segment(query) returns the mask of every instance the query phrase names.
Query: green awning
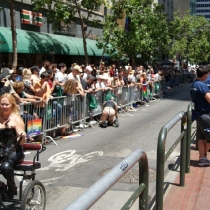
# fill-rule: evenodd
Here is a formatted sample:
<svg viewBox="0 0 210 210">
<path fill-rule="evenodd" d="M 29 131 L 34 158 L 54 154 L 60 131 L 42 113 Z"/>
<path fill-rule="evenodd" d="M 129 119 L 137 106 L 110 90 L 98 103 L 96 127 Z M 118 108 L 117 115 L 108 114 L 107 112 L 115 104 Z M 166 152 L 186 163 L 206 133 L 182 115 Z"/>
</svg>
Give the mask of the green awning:
<svg viewBox="0 0 210 210">
<path fill-rule="evenodd" d="M 48 54 L 71 55 L 76 55 L 85 56 L 84 51 L 83 42 L 82 38 L 73 37 L 43 33 L 36 32 L 23 30 L 19 29 L 16 29 L 17 39 L 17 53 L 44 54 Z M 0 27 L 0 52 L 12 52 L 12 40 L 11 29 L 4 27 Z M 102 56 L 102 49 L 98 49 L 96 45 L 96 40 L 86 39 L 87 45 L 87 50 L 88 56 Z"/>
<path fill-rule="evenodd" d="M 49 34 L 16 29 L 17 37 L 17 52 L 20 53 L 26 53 L 47 54 L 52 54 L 71 55 L 79 55 L 77 48 L 70 38 L 66 36 Z M 4 27 L 0 27 L 0 32 L 1 52 L 12 52 L 12 40 L 11 29 L 9 28 Z"/>
<path fill-rule="evenodd" d="M 101 58 L 103 50 L 104 49 L 98 49 L 98 47 L 96 45 L 96 41 L 95 40 L 87 39 L 86 40 L 87 44 L 94 52 L 95 56 L 100 56 Z"/>
<path fill-rule="evenodd" d="M 83 39 L 81 38 L 73 37 L 69 37 L 75 45 L 77 48 L 79 52 L 79 56 L 80 55 L 84 56 L 85 55 L 84 52 Z M 87 50 L 88 56 L 93 56 L 95 55 L 94 52 L 88 44 L 85 46 L 87 46 Z"/>
</svg>

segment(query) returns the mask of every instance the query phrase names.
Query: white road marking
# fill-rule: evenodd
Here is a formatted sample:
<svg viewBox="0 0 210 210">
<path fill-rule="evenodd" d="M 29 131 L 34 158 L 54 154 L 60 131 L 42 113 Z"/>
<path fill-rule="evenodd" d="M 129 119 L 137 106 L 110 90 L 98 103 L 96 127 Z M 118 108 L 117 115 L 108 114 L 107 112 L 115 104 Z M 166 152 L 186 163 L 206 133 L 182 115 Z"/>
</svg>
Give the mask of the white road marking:
<svg viewBox="0 0 210 210">
<path fill-rule="evenodd" d="M 76 152 L 76 150 L 68 150 L 56 154 L 52 156 L 47 160 L 52 163 L 49 163 L 51 164 L 47 166 L 39 169 L 37 170 L 48 170 L 51 168 L 59 168 L 55 170 L 58 171 L 65 171 L 74 166 L 80 163 L 83 163 L 91 160 L 97 156 L 101 156 L 103 155 L 103 151 L 97 151 L 91 152 L 82 156 L 83 155 L 79 155 L 75 154 Z M 67 162 L 69 163 L 66 163 Z"/>
</svg>

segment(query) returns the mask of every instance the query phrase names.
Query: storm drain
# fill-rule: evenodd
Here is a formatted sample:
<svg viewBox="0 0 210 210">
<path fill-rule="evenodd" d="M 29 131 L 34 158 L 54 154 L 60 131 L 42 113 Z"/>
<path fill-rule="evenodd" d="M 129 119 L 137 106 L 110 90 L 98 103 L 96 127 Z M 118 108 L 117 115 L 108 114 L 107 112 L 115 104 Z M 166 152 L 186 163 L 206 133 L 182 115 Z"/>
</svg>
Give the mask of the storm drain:
<svg viewBox="0 0 210 210">
<path fill-rule="evenodd" d="M 129 170 L 126 174 L 121 177 L 121 179 L 117 182 L 126 183 L 134 183 L 139 182 L 139 172 L 138 168 L 133 168 Z M 149 169 L 149 182 L 154 181 L 156 178 L 156 171 L 153 169 Z M 109 168 L 104 170 L 99 174 L 102 176 L 103 176 L 109 172 L 112 168 Z"/>
</svg>

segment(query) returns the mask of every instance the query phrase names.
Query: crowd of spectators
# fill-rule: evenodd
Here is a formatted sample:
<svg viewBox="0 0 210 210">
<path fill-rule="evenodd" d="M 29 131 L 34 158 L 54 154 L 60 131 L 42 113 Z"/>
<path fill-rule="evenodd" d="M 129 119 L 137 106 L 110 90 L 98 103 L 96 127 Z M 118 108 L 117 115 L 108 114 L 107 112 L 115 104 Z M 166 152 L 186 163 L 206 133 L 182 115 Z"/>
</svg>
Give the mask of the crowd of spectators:
<svg viewBox="0 0 210 210">
<path fill-rule="evenodd" d="M 98 91 L 107 91 L 117 87 L 147 84 L 152 85 L 152 81 L 158 81 L 163 80 L 167 83 L 167 88 L 170 89 L 182 83 L 181 79 L 178 84 L 170 82 L 172 77 L 177 76 L 186 75 L 190 83 L 193 79 L 192 75 L 195 75 L 195 71 L 182 70 L 178 70 L 172 67 L 168 68 L 161 67 L 158 69 L 154 69 L 150 66 L 145 67 L 141 65 L 133 69 L 130 64 L 123 66 L 116 67 L 115 65 L 108 66 L 102 61 L 99 66 L 91 65 L 79 65 L 75 63 L 68 68 L 65 63 L 53 64 L 49 61 L 44 61 L 42 68 L 35 66 L 29 67 L 31 68 L 19 67 L 16 71 L 12 71 L 5 67 L 1 69 L 0 80 L 1 80 L 0 95 L 10 92 L 15 98 L 18 104 L 22 103 L 26 104 L 29 102 L 35 102 L 40 101 L 40 107 L 44 108 L 45 104 L 50 98 L 75 94 L 79 94 L 83 97 L 86 93 L 95 93 Z M 53 101 L 57 113 L 56 120 L 57 125 L 59 125 L 60 116 L 63 108 L 59 102 Z M 69 135 L 63 128 L 62 135 Z M 36 118 L 36 113 L 33 113 L 33 117 Z M 90 120 L 94 122 L 93 118 Z"/>
</svg>

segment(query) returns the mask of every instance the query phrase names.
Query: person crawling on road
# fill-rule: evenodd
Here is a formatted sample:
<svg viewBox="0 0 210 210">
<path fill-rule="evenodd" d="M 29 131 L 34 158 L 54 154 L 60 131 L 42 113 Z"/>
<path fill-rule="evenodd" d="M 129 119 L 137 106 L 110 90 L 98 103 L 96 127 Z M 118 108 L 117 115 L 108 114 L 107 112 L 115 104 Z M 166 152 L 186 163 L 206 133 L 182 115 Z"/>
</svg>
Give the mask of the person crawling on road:
<svg viewBox="0 0 210 210">
<path fill-rule="evenodd" d="M 105 101 L 103 105 L 101 119 L 100 117 L 99 126 L 102 126 L 100 127 L 105 128 L 109 125 L 117 127 L 119 126 L 118 117 L 118 111 L 116 102 L 114 101 L 114 97 L 110 97 L 112 98 L 108 101 Z M 115 120 L 114 118 L 115 116 Z"/>
</svg>

